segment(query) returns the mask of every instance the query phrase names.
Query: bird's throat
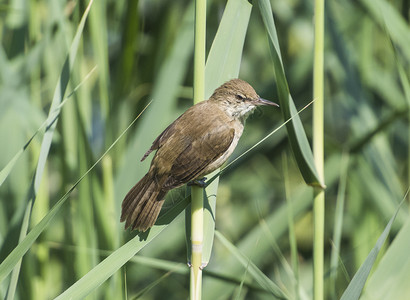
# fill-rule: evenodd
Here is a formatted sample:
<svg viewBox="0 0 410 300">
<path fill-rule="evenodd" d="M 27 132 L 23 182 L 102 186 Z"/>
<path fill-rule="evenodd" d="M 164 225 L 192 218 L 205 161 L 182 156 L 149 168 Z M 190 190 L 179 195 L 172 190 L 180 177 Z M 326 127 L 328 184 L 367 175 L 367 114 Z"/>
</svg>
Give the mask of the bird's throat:
<svg viewBox="0 0 410 300">
<path fill-rule="evenodd" d="M 248 116 L 255 110 L 256 106 L 250 103 L 240 103 L 242 104 L 234 105 L 230 104 L 225 106 L 224 109 L 225 113 L 232 118 L 240 121 L 243 125 Z"/>
</svg>

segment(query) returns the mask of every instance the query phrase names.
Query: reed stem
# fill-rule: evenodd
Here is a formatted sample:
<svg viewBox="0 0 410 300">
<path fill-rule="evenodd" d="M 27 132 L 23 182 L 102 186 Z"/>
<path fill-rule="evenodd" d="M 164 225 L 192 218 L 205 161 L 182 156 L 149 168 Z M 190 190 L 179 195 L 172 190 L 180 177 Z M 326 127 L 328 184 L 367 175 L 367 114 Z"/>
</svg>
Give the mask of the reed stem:
<svg viewBox="0 0 410 300">
<path fill-rule="evenodd" d="M 315 101 L 313 105 L 313 152 L 317 171 L 322 183 L 324 180 L 324 101 L 323 97 L 324 93 L 324 7 L 324 0 L 315 0 L 315 14 L 314 18 L 315 34 L 314 50 L 313 91 Z M 325 196 L 323 188 L 315 188 L 314 205 L 314 241 L 313 250 L 314 300 L 323 300 L 324 286 L 324 248 L 324 229 L 325 207 Z"/>
<path fill-rule="evenodd" d="M 191 193 L 191 247 L 192 247 L 190 283 L 190 300 L 196 300 L 201 299 L 202 289 L 202 260 L 203 238 L 203 197 L 202 188 L 193 185 Z M 195 28 L 194 51 L 194 104 L 204 100 L 205 90 L 205 52 L 206 16 L 206 0 L 195 0 Z"/>
</svg>

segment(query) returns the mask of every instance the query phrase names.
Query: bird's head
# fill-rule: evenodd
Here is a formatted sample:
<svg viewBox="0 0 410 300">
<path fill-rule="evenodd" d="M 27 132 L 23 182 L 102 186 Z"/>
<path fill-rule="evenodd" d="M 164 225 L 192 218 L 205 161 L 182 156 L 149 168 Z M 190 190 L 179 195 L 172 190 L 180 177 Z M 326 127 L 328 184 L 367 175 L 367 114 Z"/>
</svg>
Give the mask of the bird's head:
<svg viewBox="0 0 410 300">
<path fill-rule="evenodd" d="M 238 79 L 233 79 L 225 83 L 215 90 L 215 91 L 209 100 L 213 101 L 217 101 L 219 105 L 221 105 L 226 113 L 236 119 L 245 120 L 249 115 L 257 106 L 264 105 L 276 106 L 279 107 L 279 105 L 273 102 L 264 99 L 259 96 L 255 91 L 252 86 L 245 81 Z"/>
</svg>

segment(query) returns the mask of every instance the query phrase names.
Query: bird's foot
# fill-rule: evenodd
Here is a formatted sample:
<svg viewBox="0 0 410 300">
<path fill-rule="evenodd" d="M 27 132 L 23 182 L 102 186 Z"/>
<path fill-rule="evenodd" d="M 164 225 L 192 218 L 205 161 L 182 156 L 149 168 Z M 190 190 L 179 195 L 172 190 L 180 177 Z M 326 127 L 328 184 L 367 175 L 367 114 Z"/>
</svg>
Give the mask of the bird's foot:
<svg viewBox="0 0 410 300">
<path fill-rule="evenodd" d="M 207 265 L 207 263 L 202 263 L 200 267 L 198 268 L 201 270 L 203 270 Z M 188 260 L 187 265 L 190 269 L 192 266 L 192 265 L 191 261 L 189 261 Z"/>
<path fill-rule="evenodd" d="M 203 188 L 207 186 L 206 182 L 204 182 L 208 179 L 205 177 L 201 178 L 203 179 L 198 179 L 188 182 L 188 186 L 196 185 Z"/>
</svg>

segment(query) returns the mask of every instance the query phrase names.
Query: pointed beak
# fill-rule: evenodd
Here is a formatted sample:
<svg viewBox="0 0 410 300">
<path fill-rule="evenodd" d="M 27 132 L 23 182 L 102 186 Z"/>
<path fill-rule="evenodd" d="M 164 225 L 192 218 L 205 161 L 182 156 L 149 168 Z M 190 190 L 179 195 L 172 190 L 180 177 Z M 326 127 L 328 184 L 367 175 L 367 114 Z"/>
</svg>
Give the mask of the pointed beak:
<svg viewBox="0 0 410 300">
<path fill-rule="evenodd" d="M 255 102 L 256 105 L 267 105 L 279 107 L 279 105 L 278 104 L 265 99 L 258 97 L 260 98 L 256 101 Z"/>
</svg>

